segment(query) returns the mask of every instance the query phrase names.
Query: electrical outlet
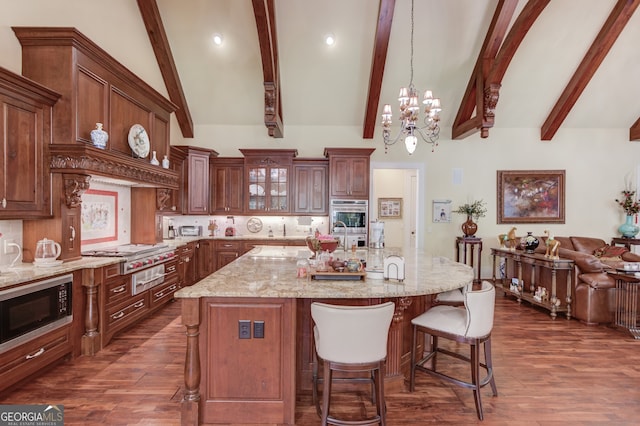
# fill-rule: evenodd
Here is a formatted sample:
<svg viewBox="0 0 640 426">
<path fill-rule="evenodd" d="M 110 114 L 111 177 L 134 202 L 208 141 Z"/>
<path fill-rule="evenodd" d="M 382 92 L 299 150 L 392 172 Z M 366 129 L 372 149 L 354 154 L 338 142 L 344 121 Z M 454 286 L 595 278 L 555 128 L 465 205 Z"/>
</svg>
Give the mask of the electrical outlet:
<svg viewBox="0 0 640 426">
<path fill-rule="evenodd" d="M 254 338 L 258 338 L 263 339 L 264 337 L 264 321 L 254 321 Z"/>
<path fill-rule="evenodd" d="M 239 320 L 238 330 L 239 334 L 239 339 L 250 339 L 251 337 L 251 321 L 249 320 Z"/>
</svg>

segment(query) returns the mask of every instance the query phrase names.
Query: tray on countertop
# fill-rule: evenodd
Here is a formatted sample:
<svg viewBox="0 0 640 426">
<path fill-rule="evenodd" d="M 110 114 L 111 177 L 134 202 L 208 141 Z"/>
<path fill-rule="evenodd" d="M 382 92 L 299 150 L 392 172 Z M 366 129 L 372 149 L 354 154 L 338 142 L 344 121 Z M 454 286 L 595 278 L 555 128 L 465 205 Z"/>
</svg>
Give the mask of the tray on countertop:
<svg viewBox="0 0 640 426">
<path fill-rule="evenodd" d="M 310 274 L 312 280 L 364 280 L 366 276 L 366 272 L 362 271 L 363 272 L 321 272 L 317 271 Z"/>
</svg>

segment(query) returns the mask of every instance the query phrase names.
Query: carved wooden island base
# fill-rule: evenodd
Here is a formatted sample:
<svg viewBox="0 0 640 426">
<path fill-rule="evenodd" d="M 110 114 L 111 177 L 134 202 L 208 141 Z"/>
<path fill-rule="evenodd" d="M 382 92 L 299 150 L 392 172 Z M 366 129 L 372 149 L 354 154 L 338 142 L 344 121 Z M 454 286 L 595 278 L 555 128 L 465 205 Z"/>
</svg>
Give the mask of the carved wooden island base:
<svg viewBox="0 0 640 426">
<path fill-rule="evenodd" d="M 215 424 L 294 424 L 296 392 L 311 390 L 313 357 L 313 326 L 310 314 L 310 305 L 314 300 L 335 304 L 370 305 L 390 301 L 396 302 L 396 310 L 389 334 L 385 390 L 392 393 L 403 390 L 410 363 L 410 320 L 430 306 L 432 295 L 464 286 L 473 281 L 473 270 L 468 266 L 414 250 L 401 252 L 406 261 L 406 274 L 404 282 L 378 280 L 354 281 L 318 281 L 296 278 L 296 257 L 308 254 L 295 247 L 260 246 L 191 287 L 185 288 L 175 294 L 182 299 L 182 321 L 186 328 L 187 344 L 185 364 L 185 388 L 182 406 L 182 425 Z M 367 250 L 358 252 L 360 257 L 367 258 Z"/>
</svg>

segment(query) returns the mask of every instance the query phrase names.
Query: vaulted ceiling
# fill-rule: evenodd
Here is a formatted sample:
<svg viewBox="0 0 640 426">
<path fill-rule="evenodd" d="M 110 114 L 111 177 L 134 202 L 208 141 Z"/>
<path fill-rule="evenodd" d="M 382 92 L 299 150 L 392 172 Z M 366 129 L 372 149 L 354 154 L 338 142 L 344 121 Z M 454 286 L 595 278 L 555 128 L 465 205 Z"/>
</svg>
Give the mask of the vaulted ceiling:
<svg viewBox="0 0 640 426">
<path fill-rule="evenodd" d="M 138 0 L 138 4 L 171 100 L 181 107 L 176 114 L 183 136 L 193 138 L 196 125 L 265 125 L 265 132 L 278 139 L 286 133 L 287 126 L 361 126 L 363 139 L 378 137 L 382 104 L 391 103 L 397 118 L 397 91 L 410 82 L 410 20 L 411 0 L 184 0 Z M 517 128 L 539 128 L 541 140 L 551 140 L 561 128 L 629 128 L 629 140 L 640 140 L 640 22 L 640 13 L 635 13 L 640 0 L 415 0 L 415 24 L 414 83 L 419 90 L 430 89 L 443 101 L 442 127 L 452 129 L 445 137 L 461 140 L 473 134 L 490 137 L 492 127 Z M 211 40 L 215 32 L 224 35 L 223 46 L 214 46 Z M 335 46 L 326 46 L 322 38 L 332 32 L 337 40 Z"/>
</svg>

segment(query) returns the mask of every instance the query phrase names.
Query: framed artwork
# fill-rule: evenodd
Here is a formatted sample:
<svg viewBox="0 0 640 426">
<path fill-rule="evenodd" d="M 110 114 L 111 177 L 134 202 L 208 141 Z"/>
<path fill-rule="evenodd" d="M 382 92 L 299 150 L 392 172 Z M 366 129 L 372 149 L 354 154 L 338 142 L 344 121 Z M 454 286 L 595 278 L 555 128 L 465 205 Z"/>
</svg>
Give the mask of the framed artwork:
<svg viewBox="0 0 640 426">
<path fill-rule="evenodd" d="M 402 218 L 402 198 L 378 198 L 378 216 L 381 218 Z"/>
<path fill-rule="evenodd" d="M 497 175 L 497 223 L 502 224 L 527 223 L 565 223 L 565 170 L 537 170 L 520 171 L 512 170 L 502 171 L 498 170 Z"/>
<path fill-rule="evenodd" d="M 433 223 L 446 223 L 451 222 L 451 200 L 433 200 Z"/>
<path fill-rule="evenodd" d="M 88 189 L 83 195 L 81 219 L 82 239 L 82 244 L 91 244 L 112 241 L 117 241 L 118 207 L 118 193 L 113 191 Z"/>
</svg>

